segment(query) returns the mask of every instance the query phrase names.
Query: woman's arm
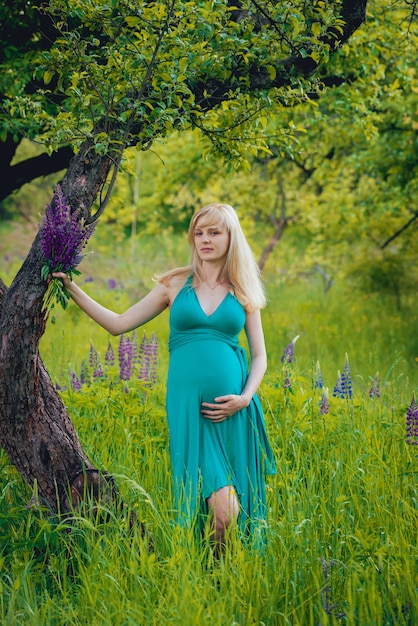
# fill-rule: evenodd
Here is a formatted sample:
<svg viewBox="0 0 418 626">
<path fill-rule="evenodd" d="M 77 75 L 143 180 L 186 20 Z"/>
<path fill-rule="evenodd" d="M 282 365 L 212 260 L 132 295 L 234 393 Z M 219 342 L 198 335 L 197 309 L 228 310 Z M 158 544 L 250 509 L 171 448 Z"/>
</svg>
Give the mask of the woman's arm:
<svg viewBox="0 0 418 626">
<path fill-rule="evenodd" d="M 168 287 L 162 283 L 157 284 L 147 295 L 123 313 L 119 314 L 112 311 L 101 305 L 89 296 L 79 287 L 73 282 L 69 278 L 66 274 L 60 272 L 53 273 L 53 277 L 61 279 L 66 290 L 77 305 L 90 317 L 111 334 L 115 336 L 127 332 L 144 324 L 155 317 L 165 309 L 169 304 Z"/>
<path fill-rule="evenodd" d="M 267 368 L 267 359 L 264 336 L 262 325 L 260 309 L 251 313 L 247 313 L 247 319 L 245 327 L 249 345 L 251 361 L 249 375 L 245 386 L 241 395 L 248 400 L 247 406 L 258 389 L 262 381 Z"/>
</svg>

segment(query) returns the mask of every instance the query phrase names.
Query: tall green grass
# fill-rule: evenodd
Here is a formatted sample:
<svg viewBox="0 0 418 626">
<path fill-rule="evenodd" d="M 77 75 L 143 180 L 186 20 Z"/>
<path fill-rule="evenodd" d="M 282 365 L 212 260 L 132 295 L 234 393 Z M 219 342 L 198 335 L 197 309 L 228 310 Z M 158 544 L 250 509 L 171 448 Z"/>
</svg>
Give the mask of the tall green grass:
<svg viewBox="0 0 418 626">
<path fill-rule="evenodd" d="M 109 511 L 107 521 L 76 516 L 71 521 L 53 518 L 48 512 L 31 504 L 32 491 L 24 484 L 4 455 L 0 453 L 0 623 L 6 625 L 109 626 L 145 624 L 207 625 L 218 626 L 358 624 L 362 626 L 409 625 L 418 623 L 417 587 L 418 583 L 418 447 L 405 443 L 405 413 L 416 385 L 416 340 L 411 331 L 418 320 L 412 306 L 399 313 L 391 303 L 353 293 L 336 284 L 327 294 L 312 279 L 289 286 L 280 281 L 273 270 L 266 277 L 270 304 L 263 315 L 270 366 L 260 392 L 278 471 L 267 480 L 268 508 L 265 549 L 257 552 L 232 533 L 223 560 L 214 562 L 206 545 L 196 541 L 191 532 L 177 528 L 172 508 L 167 429 L 164 410 L 168 328 L 166 313 L 146 326 L 146 333 L 155 332 L 160 342 L 158 382 L 147 390 L 138 383 L 104 379 L 74 392 L 68 384 L 70 370 L 78 370 L 92 342 L 103 358 L 109 337 L 71 305 L 66 312 L 57 310 L 55 324 L 50 323 L 40 348 L 53 379 L 68 386 L 62 395 L 86 452 L 96 465 L 113 474 L 126 504 L 153 534 L 155 550 L 150 553 L 138 526 L 130 530 L 127 512 Z M 83 278 L 95 276 L 85 287 L 103 303 L 123 310 L 150 287 L 152 273 L 173 265 L 176 249 L 146 241 L 124 254 L 117 243 L 110 261 L 108 247 L 84 263 Z M 338 369 L 343 369 L 345 353 L 349 355 L 353 380 L 353 399 L 331 397 Z M 330 393 L 330 413 L 319 414 L 321 391 L 313 386 L 317 360 Z M 294 362 L 287 367 L 279 361 L 284 347 L 299 333 Z M 368 394 L 370 380 L 379 370 L 382 396 L 372 399 Z M 292 389 L 282 387 L 286 373 L 291 377 Z M 116 289 L 107 289 L 107 278 L 118 280 Z"/>
<path fill-rule="evenodd" d="M 88 455 L 114 475 L 125 500 L 153 534 L 156 550 L 150 554 L 138 528 L 130 532 L 126 515 L 111 514 L 107 523 L 76 517 L 72 524 L 51 518 L 46 511 L 25 507 L 32 495 L 2 456 L 0 527 L 1 541 L 0 573 L 1 589 L 0 618 L 4 624 L 202 624 L 415 624 L 417 619 L 417 547 L 418 499 L 416 447 L 405 445 L 405 412 L 387 389 L 378 400 L 364 396 L 351 400 L 332 398 L 329 415 L 318 415 L 319 392 L 308 383 L 290 392 L 271 378 L 263 385 L 262 400 L 277 463 L 277 474 L 268 480 L 269 512 L 265 552 L 254 551 L 232 535 L 224 560 L 213 564 L 205 546 L 199 545 L 187 531 L 176 528 L 171 503 L 171 487 L 162 383 L 144 394 L 132 384 L 127 392 L 123 383 L 103 381 L 77 392 L 69 390 L 62 394 Z"/>
</svg>

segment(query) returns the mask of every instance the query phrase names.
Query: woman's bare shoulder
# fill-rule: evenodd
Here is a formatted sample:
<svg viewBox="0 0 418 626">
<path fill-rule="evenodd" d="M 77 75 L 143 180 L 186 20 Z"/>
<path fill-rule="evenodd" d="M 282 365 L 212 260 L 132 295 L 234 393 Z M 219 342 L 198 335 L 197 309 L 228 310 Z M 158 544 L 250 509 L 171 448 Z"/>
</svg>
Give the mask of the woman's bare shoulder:
<svg viewBox="0 0 418 626">
<path fill-rule="evenodd" d="M 184 272 L 180 272 L 167 276 L 165 276 L 161 282 L 163 283 L 166 289 L 168 297 L 168 300 L 171 305 L 178 293 L 182 288 L 187 280 L 189 272 L 185 271 Z"/>
<path fill-rule="evenodd" d="M 173 287 L 174 288 L 179 288 L 183 287 L 186 281 L 187 281 L 188 275 L 185 273 L 181 274 L 179 274 L 172 276 L 169 280 L 169 285 Z"/>
</svg>

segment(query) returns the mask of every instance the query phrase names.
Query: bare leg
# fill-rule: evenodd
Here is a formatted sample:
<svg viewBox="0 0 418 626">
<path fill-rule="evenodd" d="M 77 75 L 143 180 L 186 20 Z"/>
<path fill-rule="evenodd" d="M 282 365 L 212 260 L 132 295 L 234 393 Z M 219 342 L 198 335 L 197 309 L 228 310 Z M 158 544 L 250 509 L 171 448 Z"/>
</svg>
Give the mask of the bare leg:
<svg viewBox="0 0 418 626">
<path fill-rule="evenodd" d="M 213 541 L 216 554 L 222 553 L 225 543 L 225 535 L 228 528 L 237 521 L 239 510 L 239 504 L 236 492 L 234 486 L 226 486 L 211 494 L 207 501 L 213 520 Z"/>
</svg>

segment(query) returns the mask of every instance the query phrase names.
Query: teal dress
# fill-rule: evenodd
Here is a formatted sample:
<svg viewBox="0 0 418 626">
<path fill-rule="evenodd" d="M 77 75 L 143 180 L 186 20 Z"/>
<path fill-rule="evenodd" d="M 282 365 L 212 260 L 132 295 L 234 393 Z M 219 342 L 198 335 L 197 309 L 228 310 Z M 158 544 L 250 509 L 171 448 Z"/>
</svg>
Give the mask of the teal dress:
<svg viewBox="0 0 418 626">
<path fill-rule="evenodd" d="M 272 452 L 268 441 L 263 414 L 258 398 L 254 396 L 249 406 L 223 421 L 216 423 L 202 416 L 200 411 L 202 402 L 214 402 L 214 397 L 230 394 L 241 394 L 248 374 L 248 367 L 245 350 L 238 344 L 238 337 L 246 321 L 245 311 L 234 295 L 228 292 L 216 310 L 209 316 L 203 310 L 189 278 L 172 303 L 170 314 L 170 337 L 169 341 L 170 361 L 167 384 L 167 414 L 170 438 L 170 453 L 174 484 L 174 495 L 178 519 L 181 524 L 188 524 L 206 511 L 206 499 L 222 487 L 234 486 L 240 503 L 239 526 L 246 534 L 251 533 L 252 527 L 266 517 L 265 474 L 275 472 Z"/>
</svg>

